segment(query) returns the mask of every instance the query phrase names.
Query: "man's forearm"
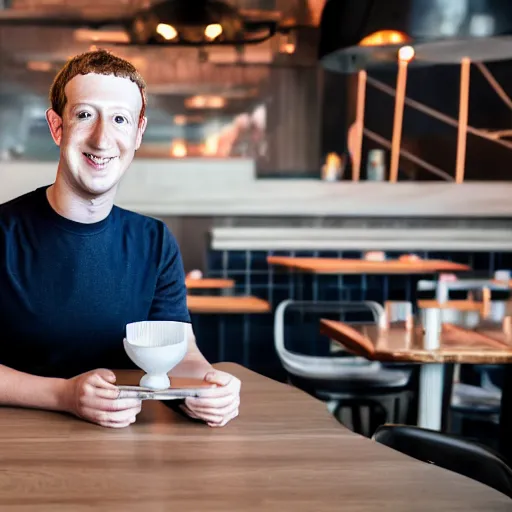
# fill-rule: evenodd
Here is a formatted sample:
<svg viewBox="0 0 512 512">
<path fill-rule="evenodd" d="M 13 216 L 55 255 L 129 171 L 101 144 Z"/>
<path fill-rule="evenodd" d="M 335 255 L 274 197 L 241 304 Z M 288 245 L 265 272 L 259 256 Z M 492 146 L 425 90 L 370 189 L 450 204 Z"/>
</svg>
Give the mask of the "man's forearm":
<svg viewBox="0 0 512 512">
<path fill-rule="evenodd" d="M 59 411 L 63 409 L 62 399 L 67 381 L 63 379 L 48 378 L 36 376 L 14 370 L 6 366 L 0 365 L 0 405 L 6 405 Z"/>
<path fill-rule="evenodd" d="M 187 354 L 183 359 L 170 373 L 170 375 L 176 377 L 185 377 L 203 379 L 207 372 L 213 369 L 212 365 L 200 354 L 199 356 L 193 354 Z"/>
<path fill-rule="evenodd" d="M 191 326 L 190 325 L 188 336 L 188 349 L 184 358 L 170 373 L 171 376 L 197 378 L 201 379 L 204 378 L 205 374 L 213 368 L 200 351 L 197 345 Z"/>
</svg>

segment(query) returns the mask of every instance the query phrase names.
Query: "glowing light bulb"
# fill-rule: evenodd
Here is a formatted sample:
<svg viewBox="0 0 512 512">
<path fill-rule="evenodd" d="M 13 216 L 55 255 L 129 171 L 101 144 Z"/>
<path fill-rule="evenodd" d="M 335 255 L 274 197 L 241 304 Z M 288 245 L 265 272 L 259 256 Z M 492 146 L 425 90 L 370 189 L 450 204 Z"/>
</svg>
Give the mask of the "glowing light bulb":
<svg viewBox="0 0 512 512">
<path fill-rule="evenodd" d="M 402 61 L 409 62 L 413 59 L 415 55 L 415 51 L 413 47 L 411 46 L 404 46 L 402 47 L 401 47 L 398 53 L 398 59 Z"/>
<path fill-rule="evenodd" d="M 223 30 L 222 26 L 220 24 L 214 23 L 216 24 L 211 24 L 207 25 L 204 32 L 205 36 L 208 40 L 213 40 L 222 34 Z"/>
<path fill-rule="evenodd" d="M 178 140 L 173 141 L 171 149 L 171 155 L 176 158 L 183 158 L 187 156 L 187 147 L 185 141 L 181 139 L 176 139 Z"/>
<path fill-rule="evenodd" d="M 156 27 L 156 32 L 161 35 L 164 39 L 169 40 L 171 40 L 177 37 L 178 33 L 176 29 L 171 25 L 161 23 Z"/>
<path fill-rule="evenodd" d="M 405 33 L 395 30 L 380 30 L 369 35 L 364 38 L 360 41 L 359 46 L 377 46 L 394 45 L 406 43 L 409 41 L 409 37 Z"/>
</svg>

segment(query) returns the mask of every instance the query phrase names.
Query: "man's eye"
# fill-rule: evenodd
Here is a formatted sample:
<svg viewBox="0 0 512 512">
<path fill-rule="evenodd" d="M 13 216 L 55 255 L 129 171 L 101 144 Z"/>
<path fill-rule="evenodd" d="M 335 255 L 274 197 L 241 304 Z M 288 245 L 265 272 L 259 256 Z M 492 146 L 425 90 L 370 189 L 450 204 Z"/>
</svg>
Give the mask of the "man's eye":
<svg viewBox="0 0 512 512">
<path fill-rule="evenodd" d="M 118 124 L 122 124 L 126 122 L 126 118 L 125 117 L 120 115 L 116 115 L 114 118 L 115 122 Z"/>
<path fill-rule="evenodd" d="M 91 117 L 91 114 L 88 112 L 79 112 L 77 116 L 80 119 L 86 119 Z"/>
</svg>

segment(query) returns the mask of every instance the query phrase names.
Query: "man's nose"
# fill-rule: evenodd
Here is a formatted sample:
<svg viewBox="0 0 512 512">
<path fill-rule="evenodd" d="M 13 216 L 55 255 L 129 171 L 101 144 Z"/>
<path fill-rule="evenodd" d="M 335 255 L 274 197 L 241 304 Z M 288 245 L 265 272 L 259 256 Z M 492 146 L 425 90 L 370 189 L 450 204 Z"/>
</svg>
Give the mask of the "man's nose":
<svg viewBox="0 0 512 512">
<path fill-rule="evenodd" d="M 111 146 L 111 139 L 108 125 L 103 118 L 99 118 L 95 124 L 93 130 L 91 134 L 90 141 L 91 146 L 97 149 L 109 149 Z"/>
</svg>

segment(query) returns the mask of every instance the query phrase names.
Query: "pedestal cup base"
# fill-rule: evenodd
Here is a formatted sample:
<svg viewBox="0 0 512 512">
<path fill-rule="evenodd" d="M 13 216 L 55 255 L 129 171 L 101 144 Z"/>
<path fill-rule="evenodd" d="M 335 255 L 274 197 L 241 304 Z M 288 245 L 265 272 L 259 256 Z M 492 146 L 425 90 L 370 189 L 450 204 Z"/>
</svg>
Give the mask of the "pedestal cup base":
<svg viewBox="0 0 512 512">
<path fill-rule="evenodd" d="M 140 386 L 154 390 L 162 390 L 170 388 L 170 380 L 167 374 L 152 375 L 146 374 L 140 379 Z"/>
</svg>

